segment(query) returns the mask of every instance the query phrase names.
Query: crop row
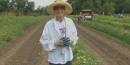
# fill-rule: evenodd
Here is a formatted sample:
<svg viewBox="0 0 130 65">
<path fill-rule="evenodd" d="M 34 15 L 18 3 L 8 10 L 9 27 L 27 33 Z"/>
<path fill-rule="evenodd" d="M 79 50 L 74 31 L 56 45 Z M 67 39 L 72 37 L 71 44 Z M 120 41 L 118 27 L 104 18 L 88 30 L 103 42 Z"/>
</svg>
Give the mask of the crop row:
<svg viewBox="0 0 130 65">
<path fill-rule="evenodd" d="M 46 20 L 47 16 L 32 17 L 28 16 L 17 16 L 19 17 L 13 16 L 4 16 L 2 17 L 1 15 L 0 20 L 1 20 L 0 23 L 0 47 L 4 44 L 10 41 L 14 38 L 20 35 L 26 30 L 35 25 L 45 20 Z"/>
</svg>

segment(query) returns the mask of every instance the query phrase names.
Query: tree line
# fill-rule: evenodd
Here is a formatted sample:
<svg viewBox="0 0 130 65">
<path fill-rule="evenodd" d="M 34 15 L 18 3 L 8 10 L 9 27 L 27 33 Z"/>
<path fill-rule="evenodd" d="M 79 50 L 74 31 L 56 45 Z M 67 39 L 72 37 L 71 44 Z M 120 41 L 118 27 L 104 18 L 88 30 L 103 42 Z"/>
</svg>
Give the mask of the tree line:
<svg viewBox="0 0 130 65">
<path fill-rule="evenodd" d="M 98 14 L 102 14 L 104 11 L 104 14 L 108 14 L 106 15 L 111 14 L 126 13 L 130 13 L 130 7 L 129 9 L 130 4 L 130 0 L 67 0 L 67 2 L 68 2 L 72 5 L 73 9 L 72 15 L 73 14 L 79 14 L 79 12 L 80 12 L 84 9 L 90 9 L 94 11 L 94 12 Z M 46 11 L 47 6 L 38 6 L 37 9 L 33 9 L 35 8 L 35 3 L 33 1 L 23 0 L 0 0 L 0 14 L 9 15 L 7 14 L 12 13 L 16 15 L 38 15 L 47 14 Z"/>
<path fill-rule="evenodd" d="M 33 1 L 23 0 L 0 0 L 0 14 L 9 15 L 7 14 L 12 13 L 16 15 L 39 15 L 46 14 L 46 10 L 47 6 L 43 6 L 42 8 L 42 6 L 38 6 L 37 9 L 33 9 L 35 8 L 35 3 Z"/>
<path fill-rule="evenodd" d="M 111 14 L 126 13 L 130 13 L 130 7 L 129 9 L 130 4 L 130 0 L 67 0 L 67 2 L 68 2 L 72 5 L 73 9 L 73 13 L 71 14 L 79 14 L 79 12 L 80 12 L 84 9 L 90 9 L 94 11 L 95 13 L 102 14 L 104 11 L 104 14 L 108 14 L 106 15 Z"/>
</svg>

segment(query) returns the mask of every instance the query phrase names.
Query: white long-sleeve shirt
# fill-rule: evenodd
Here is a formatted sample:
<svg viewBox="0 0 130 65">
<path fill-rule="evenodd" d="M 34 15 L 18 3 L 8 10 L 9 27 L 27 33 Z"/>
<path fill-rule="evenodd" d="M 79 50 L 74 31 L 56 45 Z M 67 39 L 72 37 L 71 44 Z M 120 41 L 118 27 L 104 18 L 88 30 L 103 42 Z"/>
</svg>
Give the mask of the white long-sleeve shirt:
<svg viewBox="0 0 130 65">
<path fill-rule="evenodd" d="M 54 41 L 61 38 L 62 36 L 63 38 L 63 34 L 61 34 L 61 31 L 59 29 L 63 27 L 67 28 L 66 29 L 66 37 L 74 37 L 74 41 L 73 46 L 75 46 L 77 42 L 78 39 L 77 34 L 77 30 L 73 22 L 70 18 L 64 17 L 64 21 L 60 24 L 56 19 L 57 18 L 54 18 L 47 22 L 45 26 L 42 34 L 40 40 L 40 44 L 41 42 L 43 49 L 44 47 L 44 50 L 49 52 L 49 56 L 48 61 L 54 64 L 64 64 L 68 61 L 72 61 L 73 57 L 72 48 L 70 47 L 65 46 L 59 47 L 61 46 L 55 46 Z"/>
</svg>

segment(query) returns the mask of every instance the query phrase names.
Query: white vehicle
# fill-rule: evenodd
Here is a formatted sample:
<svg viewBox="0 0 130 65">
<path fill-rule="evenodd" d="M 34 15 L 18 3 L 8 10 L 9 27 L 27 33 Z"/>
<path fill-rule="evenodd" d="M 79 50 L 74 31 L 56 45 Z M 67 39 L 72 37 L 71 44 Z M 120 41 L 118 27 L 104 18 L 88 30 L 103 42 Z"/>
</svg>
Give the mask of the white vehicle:
<svg viewBox="0 0 130 65">
<path fill-rule="evenodd" d="M 91 15 L 87 15 L 89 16 L 84 16 L 84 20 L 91 20 L 92 19 Z M 94 16 L 98 16 L 98 14 L 94 14 Z"/>
<path fill-rule="evenodd" d="M 92 12 L 92 10 L 88 9 L 83 9 L 82 12 L 83 10 L 84 20 L 92 20 L 91 14 Z"/>
<path fill-rule="evenodd" d="M 90 16 L 84 16 L 84 20 L 91 20 L 93 18 Z"/>
</svg>

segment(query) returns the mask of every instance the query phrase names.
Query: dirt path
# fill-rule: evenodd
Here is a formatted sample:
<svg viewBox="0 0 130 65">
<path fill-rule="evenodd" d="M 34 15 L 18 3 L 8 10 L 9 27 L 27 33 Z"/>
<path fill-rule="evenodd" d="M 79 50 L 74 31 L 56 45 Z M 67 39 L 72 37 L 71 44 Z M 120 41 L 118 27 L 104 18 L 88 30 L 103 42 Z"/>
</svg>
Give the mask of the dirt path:
<svg viewBox="0 0 130 65">
<path fill-rule="evenodd" d="M 89 50 L 89 51 L 92 55 L 94 58 L 95 59 L 99 61 L 105 60 L 104 64 L 102 65 L 130 65 L 130 50 L 129 50 L 118 44 L 113 42 L 112 41 L 105 38 L 101 36 L 99 36 L 101 35 L 97 33 L 88 28 L 81 25 L 76 24 L 76 26 L 78 30 L 79 38 L 80 38 L 79 40 L 84 44 L 85 48 Z"/>
<path fill-rule="evenodd" d="M 19 38 L 15 39 L 9 44 L 8 44 L 1 49 L 0 50 L 0 65 L 48 65 L 48 60 L 47 62 L 48 54 L 48 53 L 44 51 L 41 45 L 40 43 L 39 45 L 39 39 L 42 33 L 45 23 L 46 22 L 41 22 L 41 23 L 35 26 L 27 31 L 21 36 Z M 122 46 L 112 42 L 109 40 L 101 36 L 97 33 L 88 28 L 78 24 L 76 24 L 77 29 L 78 31 L 79 41 L 81 41 L 84 45 L 87 50 L 89 50 L 94 58 L 95 59 L 99 61 L 105 60 L 105 63 L 102 65 L 130 65 L 130 51 Z M 50 19 L 49 17 L 48 21 Z"/>
</svg>

